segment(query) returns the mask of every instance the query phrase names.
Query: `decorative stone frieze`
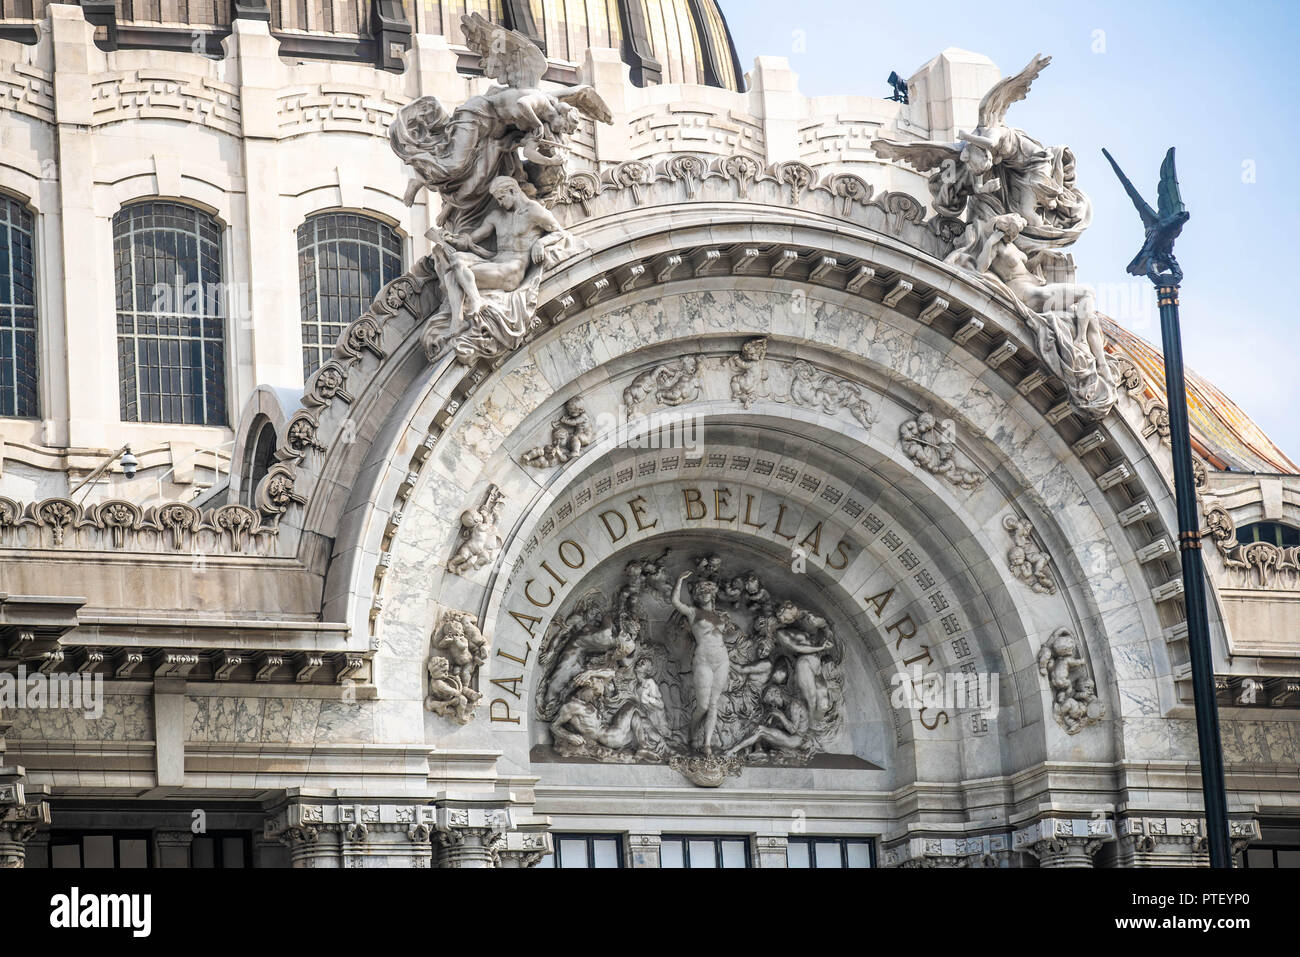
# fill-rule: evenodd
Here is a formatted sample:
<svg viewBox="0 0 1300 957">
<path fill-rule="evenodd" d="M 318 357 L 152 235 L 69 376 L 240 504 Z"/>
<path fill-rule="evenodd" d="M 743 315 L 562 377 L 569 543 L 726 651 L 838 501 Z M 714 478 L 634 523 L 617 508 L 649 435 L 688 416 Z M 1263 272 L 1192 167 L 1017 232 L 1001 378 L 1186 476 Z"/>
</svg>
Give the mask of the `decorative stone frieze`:
<svg viewBox="0 0 1300 957">
<path fill-rule="evenodd" d="M 435 808 L 431 806 L 371 802 L 323 804 L 294 800 L 265 820 L 264 838 L 278 841 L 290 849 L 291 866 L 302 868 L 359 868 L 386 867 L 429 868 L 432 857 L 431 835 L 435 824 Z"/>
<path fill-rule="evenodd" d="M 1116 866 L 1125 867 L 1205 867 L 1210 863 L 1204 817 L 1183 815 L 1167 816 L 1129 815 L 1120 819 L 1117 826 Z M 1260 836 L 1258 823 L 1249 817 L 1229 820 L 1230 836 L 1234 855 Z"/>
<path fill-rule="evenodd" d="M 51 498 L 25 504 L 0 496 L 0 545 L 10 547 L 87 549 L 171 553 L 246 554 L 263 550 L 279 531 L 274 521 L 263 521 L 268 516 L 236 503 L 201 510 L 187 504 L 176 502 L 143 508 L 131 502 L 112 500 L 84 506 L 65 498 Z M 266 488 L 267 501 L 276 500 L 276 515 L 283 512 L 289 501 L 301 501 L 285 488 L 282 481 Z"/>
<path fill-rule="evenodd" d="M 962 838 L 914 837 L 884 849 L 881 865 L 887 868 L 959 868 L 968 866 L 968 856 L 966 852 L 966 840 Z"/>
</svg>

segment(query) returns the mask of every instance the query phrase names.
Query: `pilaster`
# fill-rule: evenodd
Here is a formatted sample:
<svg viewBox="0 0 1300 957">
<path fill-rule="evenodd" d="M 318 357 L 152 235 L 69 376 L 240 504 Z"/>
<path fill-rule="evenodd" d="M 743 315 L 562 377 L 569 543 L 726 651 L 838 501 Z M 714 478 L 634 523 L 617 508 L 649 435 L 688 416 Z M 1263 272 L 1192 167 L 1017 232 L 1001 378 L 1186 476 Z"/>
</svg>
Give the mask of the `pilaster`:
<svg viewBox="0 0 1300 957">
<path fill-rule="evenodd" d="M 278 56 L 279 42 L 270 35 L 268 22 L 243 18 L 232 21 L 232 33 L 225 41 L 227 56 L 238 68 L 245 190 L 243 210 L 232 206 L 232 214 L 238 221 L 232 248 L 227 250 L 227 281 L 248 283 L 247 296 L 231 295 L 228 332 L 235 346 L 227 361 L 235 371 L 232 396 L 247 396 L 261 383 L 294 390 L 303 388 L 296 268 L 286 276 L 286 267 L 295 260 L 286 253 L 286 245 L 293 247 L 292 225 L 282 223 L 280 157 L 277 151 L 277 97 L 284 84 L 285 69 Z M 232 402 L 230 416 L 237 416 L 239 411 Z M 240 314 L 246 301 L 248 314 Z"/>
<path fill-rule="evenodd" d="M 798 90 L 797 75 L 791 70 L 788 59 L 781 57 L 761 56 L 756 58 L 751 77 L 751 102 L 754 113 L 762 118 L 768 163 L 799 161 L 799 123 L 802 118 L 805 104 Z"/>
<path fill-rule="evenodd" d="M 628 867 L 634 869 L 659 869 L 661 865 L 661 835 L 657 833 L 652 834 L 638 833 L 629 835 L 627 840 L 628 860 Z"/>
<path fill-rule="evenodd" d="M 27 844 L 36 837 L 38 828 L 49 824 L 51 819 L 49 804 L 43 800 L 29 800 L 24 787 L 25 770 L 19 766 L 0 766 L 0 869 L 21 868 L 25 865 Z"/>
<path fill-rule="evenodd" d="M 762 869 L 775 868 L 786 868 L 788 864 L 788 836 L 782 835 L 759 834 L 754 840 L 755 860 L 755 866 Z"/>
<path fill-rule="evenodd" d="M 111 227 L 96 216 L 94 197 L 96 151 L 91 129 L 91 75 L 106 69 L 105 55 L 94 46 L 94 30 L 80 7 L 57 3 L 47 8 L 54 51 L 54 108 L 57 125 L 60 240 L 64 342 L 76 342 L 78 347 L 65 349 L 63 354 L 68 422 L 67 445 L 102 449 L 109 445 L 107 425 L 119 421 L 118 362 L 104 360 L 117 354 L 112 295 L 102 296 L 103 290 L 114 288 L 110 277 L 102 276 L 102 269 L 111 268 L 111 257 L 100 243 L 111 242 Z M 59 320 L 45 316 L 45 325 Z M 64 436 L 46 436 L 56 441 Z"/>
</svg>

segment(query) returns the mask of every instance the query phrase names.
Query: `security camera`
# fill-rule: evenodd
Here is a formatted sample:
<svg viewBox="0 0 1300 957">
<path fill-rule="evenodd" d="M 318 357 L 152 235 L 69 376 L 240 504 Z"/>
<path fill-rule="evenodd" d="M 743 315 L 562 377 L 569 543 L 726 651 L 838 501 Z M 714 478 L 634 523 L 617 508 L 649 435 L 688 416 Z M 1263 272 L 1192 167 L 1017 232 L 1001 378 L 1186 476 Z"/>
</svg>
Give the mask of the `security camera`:
<svg viewBox="0 0 1300 957">
<path fill-rule="evenodd" d="M 129 480 L 135 478 L 139 463 L 128 446 L 121 457 L 120 462 L 125 477 Z"/>
</svg>

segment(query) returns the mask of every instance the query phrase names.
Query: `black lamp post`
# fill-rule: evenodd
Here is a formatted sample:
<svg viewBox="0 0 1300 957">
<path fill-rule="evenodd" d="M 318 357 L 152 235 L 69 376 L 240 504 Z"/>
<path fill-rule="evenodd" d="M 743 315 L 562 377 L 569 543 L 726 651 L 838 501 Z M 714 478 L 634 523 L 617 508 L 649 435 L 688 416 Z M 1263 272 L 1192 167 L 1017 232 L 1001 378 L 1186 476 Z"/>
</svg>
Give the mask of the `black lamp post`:
<svg viewBox="0 0 1300 957">
<path fill-rule="evenodd" d="M 1172 454 L 1194 700 L 1210 859 L 1212 868 L 1230 868 L 1232 864 L 1221 746 L 1209 630 L 1200 523 L 1193 473 L 1179 317 L 1179 290 L 1183 275 L 1173 254 L 1174 243 L 1190 216 L 1182 200 L 1175 171 L 1174 148 L 1169 149 L 1161 166 L 1157 211 L 1147 204 L 1107 151 L 1103 150 L 1143 220 L 1147 235 L 1142 249 L 1128 267 L 1129 274 L 1148 277 L 1156 287 L 1162 328 Z"/>
</svg>

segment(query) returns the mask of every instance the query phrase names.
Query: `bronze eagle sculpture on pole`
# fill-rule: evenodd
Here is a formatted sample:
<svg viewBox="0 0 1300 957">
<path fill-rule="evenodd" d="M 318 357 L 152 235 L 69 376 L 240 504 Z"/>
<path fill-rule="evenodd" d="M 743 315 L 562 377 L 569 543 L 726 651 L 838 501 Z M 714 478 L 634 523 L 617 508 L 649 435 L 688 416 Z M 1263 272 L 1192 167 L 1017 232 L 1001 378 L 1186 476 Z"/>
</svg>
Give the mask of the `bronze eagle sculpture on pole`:
<svg viewBox="0 0 1300 957">
<path fill-rule="evenodd" d="M 1175 149 L 1170 147 L 1161 166 L 1158 190 L 1158 209 L 1154 210 L 1143 198 L 1107 150 L 1103 151 L 1142 219 L 1146 232 L 1145 244 L 1127 268 L 1128 273 L 1137 276 L 1147 276 L 1156 286 L 1181 284 L 1182 272 L 1173 253 L 1174 242 L 1191 216 L 1182 199 L 1175 168 Z"/>
</svg>

